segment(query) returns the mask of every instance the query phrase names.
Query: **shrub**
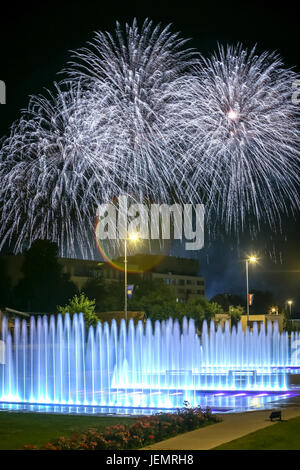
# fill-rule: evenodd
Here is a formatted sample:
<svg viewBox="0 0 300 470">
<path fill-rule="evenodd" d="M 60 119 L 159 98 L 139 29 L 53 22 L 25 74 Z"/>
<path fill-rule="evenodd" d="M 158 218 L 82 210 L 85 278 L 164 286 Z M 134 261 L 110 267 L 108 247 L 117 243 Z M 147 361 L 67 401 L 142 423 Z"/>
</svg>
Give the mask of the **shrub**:
<svg viewBox="0 0 300 470">
<path fill-rule="evenodd" d="M 188 401 L 183 408 L 174 413 L 159 413 L 155 415 L 146 417 L 136 418 L 132 424 L 128 425 L 115 425 L 106 427 L 104 431 L 100 432 L 95 429 L 88 429 L 84 434 L 75 434 L 70 438 L 60 437 L 46 444 L 41 448 L 44 450 L 107 450 L 130 449 L 142 447 L 151 443 L 173 436 L 177 434 L 195 429 L 209 423 L 217 422 L 218 418 L 212 414 L 210 409 L 203 410 L 199 407 L 193 408 L 189 407 Z"/>
<path fill-rule="evenodd" d="M 69 300 L 69 304 L 64 306 L 58 306 L 58 312 L 64 315 L 68 312 L 72 317 L 74 313 L 82 313 L 86 322 L 90 326 L 96 326 L 99 320 L 95 313 L 95 300 L 91 300 L 86 297 L 82 292 L 79 296 L 75 295 L 72 299 Z"/>
</svg>

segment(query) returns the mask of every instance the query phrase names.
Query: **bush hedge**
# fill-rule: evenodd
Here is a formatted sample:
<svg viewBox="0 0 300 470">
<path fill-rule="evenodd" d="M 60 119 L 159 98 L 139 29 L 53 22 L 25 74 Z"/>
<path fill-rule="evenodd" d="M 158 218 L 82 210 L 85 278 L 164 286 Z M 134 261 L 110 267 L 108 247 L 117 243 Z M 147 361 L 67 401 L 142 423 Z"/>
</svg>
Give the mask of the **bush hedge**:
<svg viewBox="0 0 300 470">
<path fill-rule="evenodd" d="M 104 431 L 100 432 L 96 429 L 89 429 L 85 432 L 81 434 L 74 434 L 71 438 L 60 437 L 42 446 L 42 450 L 111 450 L 136 449 L 173 436 L 177 434 L 193 430 L 210 423 L 220 421 L 211 411 L 208 407 L 204 411 L 200 407 L 190 408 L 186 402 L 184 408 L 178 410 L 174 413 L 159 413 L 155 415 L 145 417 L 141 417 L 134 419 L 132 424 L 126 425 L 114 425 L 106 427 Z M 28 449 L 32 449 L 32 446 L 24 446 Z"/>
</svg>

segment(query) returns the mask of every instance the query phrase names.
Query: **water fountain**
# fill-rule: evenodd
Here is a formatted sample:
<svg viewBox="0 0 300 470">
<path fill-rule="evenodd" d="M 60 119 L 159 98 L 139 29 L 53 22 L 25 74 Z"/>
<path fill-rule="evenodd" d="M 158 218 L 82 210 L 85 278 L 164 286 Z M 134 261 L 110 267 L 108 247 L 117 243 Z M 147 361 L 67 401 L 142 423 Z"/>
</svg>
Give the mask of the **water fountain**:
<svg viewBox="0 0 300 470">
<path fill-rule="evenodd" d="M 181 327 L 177 320 L 157 321 L 153 324 L 149 319 L 144 326 L 140 320 L 136 326 L 131 319 L 127 325 L 122 319 L 119 329 L 114 319 L 110 326 L 106 323 L 86 329 L 82 313 L 71 316 L 31 317 L 29 323 L 15 319 L 14 328 L 10 329 L 6 317 L 2 319 L 1 334 L 2 345 L 5 345 L 4 364 L 0 364 L 0 402 L 5 403 L 17 403 L 112 407 L 167 408 L 181 406 L 185 399 L 197 406 L 200 392 L 214 391 L 219 396 L 236 392 L 233 397 L 255 392 L 262 396 L 272 392 L 283 393 L 289 389 L 288 369 L 300 367 L 300 360 L 292 350 L 293 344 L 299 344 L 300 334 L 295 332 L 289 337 L 287 332 L 279 333 L 277 324 L 269 323 L 266 330 L 255 323 L 252 331 L 243 332 L 241 324 L 231 330 L 226 323 L 224 330 L 212 322 L 208 326 L 204 320 L 201 335 L 197 334 L 194 320 L 184 318 Z"/>
</svg>

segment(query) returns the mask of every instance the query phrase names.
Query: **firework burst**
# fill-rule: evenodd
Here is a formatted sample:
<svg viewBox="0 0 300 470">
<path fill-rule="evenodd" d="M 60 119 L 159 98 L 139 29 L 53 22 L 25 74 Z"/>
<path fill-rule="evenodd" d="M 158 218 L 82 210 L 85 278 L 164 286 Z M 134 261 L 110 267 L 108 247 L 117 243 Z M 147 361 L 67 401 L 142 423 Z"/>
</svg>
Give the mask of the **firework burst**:
<svg viewBox="0 0 300 470">
<path fill-rule="evenodd" d="M 97 205 L 111 200 L 121 193 L 126 193 L 137 199 L 161 202 L 169 200 L 172 188 L 181 189 L 176 182 L 178 172 L 175 165 L 175 155 L 179 153 L 179 130 L 176 126 L 176 119 L 181 103 L 176 84 L 184 69 L 196 61 L 194 52 L 183 48 L 185 41 L 170 32 L 170 28 L 153 27 L 147 19 L 139 31 L 135 20 L 132 26 L 126 25 L 124 34 L 118 23 L 115 36 L 100 31 L 89 46 L 74 53 L 75 59 L 68 68 L 70 79 L 55 86 L 55 92 L 45 97 L 33 97 L 27 109 L 2 146 L 0 174 L 2 185 L 0 201 L 3 205 L 1 231 L 2 246 L 6 241 L 14 243 L 16 251 L 37 238 L 46 238 L 59 242 L 61 251 L 71 256 L 75 254 L 76 247 L 85 257 L 93 251 L 93 228 Z"/>
<path fill-rule="evenodd" d="M 293 71 L 284 67 L 280 58 L 275 53 L 258 55 L 254 50 L 248 51 L 239 46 L 222 48 L 209 59 L 202 59 L 194 71 L 194 76 L 186 82 L 184 94 L 190 93 L 190 109 L 186 111 L 186 119 L 189 124 L 189 132 L 193 139 L 193 143 L 189 149 L 190 161 L 193 167 L 191 185 L 194 190 L 193 195 L 201 194 L 206 204 L 207 215 L 219 223 L 223 222 L 228 230 L 254 226 L 258 227 L 264 221 L 274 228 L 279 221 L 281 214 L 299 210 L 299 108 L 292 103 L 292 86 L 297 77 Z"/>
<path fill-rule="evenodd" d="M 168 28 L 154 27 L 147 19 L 140 30 L 135 21 L 123 31 L 118 23 L 115 35 L 99 32 L 87 47 L 73 53 L 73 60 L 67 67 L 68 78 L 47 95 L 31 98 L 28 108 L 12 128 L 10 136 L 2 142 L 0 153 L 0 203 L 2 207 L 0 231 L 1 245 L 10 241 L 18 251 L 38 237 L 58 241 L 62 253 L 71 256 L 80 253 L 86 257 L 93 253 L 93 231 L 97 205 L 125 193 L 139 201 L 204 203 L 206 207 L 206 226 L 224 223 L 228 230 L 256 226 L 265 221 L 273 228 L 283 212 L 296 211 L 299 207 L 299 110 L 291 101 L 292 85 L 297 78 L 294 72 L 284 67 L 279 57 L 274 54 L 247 52 L 240 47 L 223 49 L 208 59 L 200 58 L 193 50 L 183 48 L 185 41 Z"/>
<path fill-rule="evenodd" d="M 2 161 L 0 169 L 1 185 L 2 218 L 5 222 L 5 226 L 2 225 L 3 243 L 7 240 L 13 242 L 17 251 L 21 249 L 25 241 L 30 243 L 37 238 L 45 238 L 57 241 L 69 251 L 71 251 L 75 234 L 77 239 L 84 244 L 83 227 L 87 228 L 91 222 L 91 204 L 87 204 L 84 211 L 85 201 L 91 202 L 95 196 L 94 187 L 98 185 L 104 185 L 107 180 L 108 169 L 103 165 L 100 172 L 93 152 L 98 144 L 91 131 L 92 124 L 89 118 L 87 103 L 79 86 L 68 85 L 63 89 L 56 85 L 56 93 L 47 97 L 33 97 L 25 114 L 12 129 L 10 137 L 4 143 L 2 149 Z"/>
<path fill-rule="evenodd" d="M 146 20 L 140 31 L 135 20 L 132 26 L 126 25 L 124 32 L 118 22 L 114 37 L 108 33 L 98 32 L 89 47 L 76 51 L 73 55 L 75 61 L 71 62 L 66 70 L 72 80 L 79 81 L 86 90 L 91 99 L 90 111 L 97 123 L 98 137 L 101 141 L 101 154 L 109 164 L 120 192 L 126 192 L 142 200 L 146 199 L 159 202 L 169 201 L 170 192 L 174 192 L 181 185 L 176 184 L 176 171 L 182 169 L 176 164 L 177 156 L 181 153 L 183 137 L 180 133 L 178 116 L 184 106 L 184 99 L 178 92 L 178 87 L 185 70 L 197 62 L 197 55 L 193 50 L 183 48 L 186 41 L 181 39 L 177 33 L 172 33 L 169 26 L 163 29 L 159 25 L 154 28 L 151 21 Z M 106 96 L 105 107 L 102 103 L 102 95 Z"/>
</svg>

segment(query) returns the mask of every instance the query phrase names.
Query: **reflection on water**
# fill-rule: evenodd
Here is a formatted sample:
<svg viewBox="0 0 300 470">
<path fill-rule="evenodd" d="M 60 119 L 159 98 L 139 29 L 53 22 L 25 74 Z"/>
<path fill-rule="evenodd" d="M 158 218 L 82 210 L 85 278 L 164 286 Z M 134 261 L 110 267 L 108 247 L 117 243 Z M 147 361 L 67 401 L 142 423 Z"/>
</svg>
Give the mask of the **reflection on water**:
<svg viewBox="0 0 300 470">
<path fill-rule="evenodd" d="M 300 393 L 291 392 L 278 394 L 270 393 L 260 393 L 210 392 L 207 393 L 199 392 L 196 399 L 198 405 L 202 408 L 209 407 L 215 413 L 241 412 L 262 409 L 270 409 L 280 406 L 285 403 L 286 399 L 299 395 Z M 122 406 L 118 407 L 100 406 L 66 405 L 15 403 L 0 403 L 0 411 L 25 412 L 33 412 L 63 414 L 94 415 L 146 415 L 175 410 L 176 408 L 171 408 L 144 407 L 140 406 L 136 407 Z M 189 397 L 185 394 L 177 392 L 178 402 L 178 407 L 183 406 L 183 401 Z M 147 401 L 147 393 L 140 391 L 140 397 L 141 401 Z M 133 392 L 136 396 L 138 392 Z"/>
</svg>

